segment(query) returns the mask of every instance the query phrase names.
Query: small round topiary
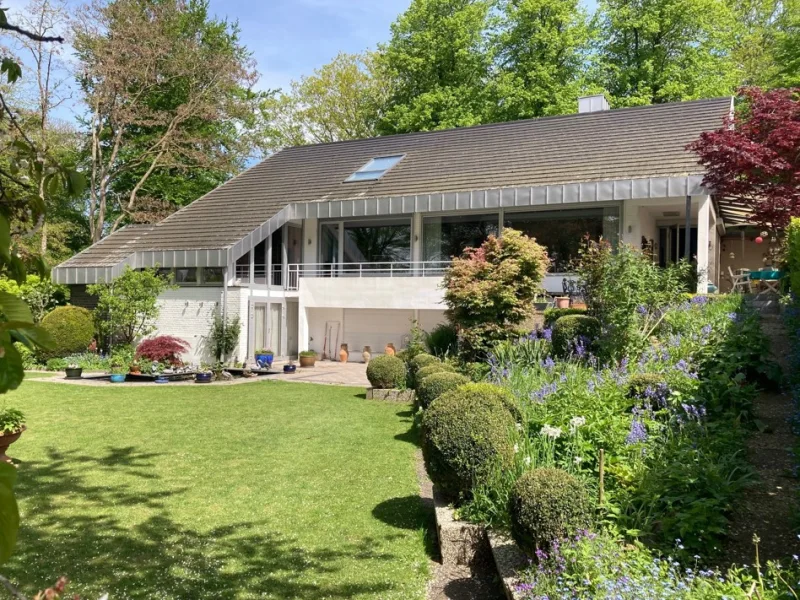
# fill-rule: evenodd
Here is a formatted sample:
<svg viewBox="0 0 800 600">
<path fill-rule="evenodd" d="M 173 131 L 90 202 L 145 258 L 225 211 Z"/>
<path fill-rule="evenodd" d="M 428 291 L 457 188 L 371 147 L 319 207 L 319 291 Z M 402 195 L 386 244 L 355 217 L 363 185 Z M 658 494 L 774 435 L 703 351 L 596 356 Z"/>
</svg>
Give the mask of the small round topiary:
<svg viewBox="0 0 800 600">
<path fill-rule="evenodd" d="M 567 315 L 558 319 L 553 326 L 552 339 L 553 350 L 556 355 L 566 357 L 572 352 L 575 341 L 580 338 L 586 338 L 590 347 L 600 335 L 601 331 L 601 324 L 597 318 L 585 315 Z"/>
<path fill-rule="evenodd" d="M 442 362 L 433 355 L 426 353 L 422 353 L 417 355 L 411 360 L 410 365 L 412 371 L 416 372 L 428 366 L 434 364 Z"/>
<path fill-rule="evenodd" d="M 514 451 L 509 434 L 515 424 L 515 420 L 502 398 L 502 390 L 490 384 L 466 384 L 443 394 L 431 403 L 423 415 L 422 422 L 423 437 L 422 448 L 428 474 L 441 493 L 449 500 L 455 501 L 469 497 L 474 484 L 484 481 L 496 466 L 507 469 L 512 464 Z M 490 393 L 487 388 L 495 388 L 500 393 Z"/>
<path fill-rule="evenodd" d="M 95 328 L 91 312 L 85 308 L 74 306 L 64 306 L 56 308 L 45 316 L 41 322 L 41 327 L 52 337 L 52 342 L 49 348 L 37 350 L 37 356 L 40 361 L 46 361 L 52 358 L 60 358 L 74 354 L 86 352 L 95 334 Z"/>
<path fill-rule="evenodd" d="M 509 505 L 511 520 L 511 531 L 514 538 L 523 549 L 531 556 L 539 549 L 547 549 L 553 541 L 572 535 L 579 529 L 588 528 L 591 523 L 593 507 L 591 499 L 584 485 L 576 478 L 565 471 L 554 468 L 541 468 L 526 472 L 516 483 L 512 491 Z"/>
<path fill-rule="evenodd" d="M 400 388 L 404 386 L 406 381 L 406 366 L 403 360 L 395 356 L 387 355 L 383 355 L 374 358 L 370 361 L 367 367 L 367 377 L 374 388 L 383 389 L 389 389 Z"/>
<path fill-rule="evenodd" d="M 417 371 L 415 378 L 416 388 L 420 385 L 425 378 L 436 373 L 442 373 L 444 372 L 455 373 L 456 369 L 452 365 L 445 363 L 437 362 L 424 367 Z"/>
<path fill-rule="evenodd" d="M 470 382 L 469 378 L 458 373 L 444 371 L 431 374 L 418 383 L 416 394 L 417 401 L 419 406 L 425 409 L 436 399 L 445 393 L 455 389 Z"/>
<path fill-rule="evenodd" d="M 628 381 L 628 396 L 632 398 L 644 396 L 649 388 L 655 393 L 666 384 L 666 380 L 663 374 L 657 373 L 636 373 L 631 375 Z"/>
</svg>

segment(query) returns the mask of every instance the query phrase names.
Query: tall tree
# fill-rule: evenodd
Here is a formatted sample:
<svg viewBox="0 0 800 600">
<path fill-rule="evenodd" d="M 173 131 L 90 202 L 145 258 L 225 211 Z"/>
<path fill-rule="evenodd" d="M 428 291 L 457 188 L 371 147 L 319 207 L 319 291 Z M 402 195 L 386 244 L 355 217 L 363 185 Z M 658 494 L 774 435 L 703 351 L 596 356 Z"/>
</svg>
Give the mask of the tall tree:
<svg viewBox="0 0 800 600">
<path fill-rule="evenodd" d="M 598 9 L 597 64 L 597 81 L 611 93 L 613 106 L 626 106 L 687 100 L 731 94 L 739 82 L 741 75 L 731 54 L 735 39 L 737 24 L 734 11 L 726 0 L 600 0 Z"/>
<path fill-rule="evenodd" d="M 751 210 L 753 223 L 769 229 L 780 230 L 787 226 L 791 218 L 800 216 L 800 87 L 793 90 L 780 89 L 764 92 L 756 87 L 743 90 L 743 96 L 733 117 L 728 119 L 722 128 L 716 131 L 703 133 L 698 141 L 689 147 L 699 155 L 699 162 L 707 168 L 704 183 L 718 195 L 739 200 Z"/>
<path fill-rule="evenodd" d="M 485 120 L 485 88 L 489 75 L 491 60 L 485 33 L 489 25 L 492 0 L 413 0 L 410 8 L 392 24 L 390 42 L 381 49 L 381 67 L 391 86 L 391 94 L 387 109 L 379 128 L 382 133 L 397 133 L 441 129 L 478 124 Z"/>
<path fill-rule="evenodd" d="M 777 28 L 774 53 L 777 71 L 774 84 L 783 87 L 800 87 L 800 0 L 784 0 L 783 9 L 776 20 Z"/>
<path fill-rule="evenodd" d="M 251 139 L 240 130 L 247 130 L 254 116 L 256 96 L 249 91 L 256 78 L 248 52 L 239 44 L 235 28 L 226 22 L 209 19 L 207 0 L 115 0 L 109 4 L 95 3 L 82 9 L 74 29 L 82 92 L 89 112 L 87 121 L 91 170 L 88 210 L 92 240 L 96 241 L 125 222 L 158 219 L 174 205 L 196 199 L 198 190 L 209 190 L 238 169 L 250 149 L 241 145 Z"/>
<path fill-rule="evenodd" d="M 359 54 L 340 53 L 329 63 L 293 83 L 289 92 L 270 96 L 262 105 L 270 124 L 267 134 L 268 144 L 272 149 L 309 143 L 324 143 L 377 136 L 377 126 L 387 99 L 387 85 L 375 66 L 375 55 L 371 53 Z"/>
<path fill-rule="evenodd" d="M 589 46 L 590 35 L 587 13 L 581 8 L 579 0 L 504 0 L 501 5 L 501 20 L 499 30 L 493 38 L 494 52 L 497 63 L 497 71 L 490 85 L 495 102 L 489 109 L 493 122 L 576 112 L 577 98 L 584 87 L 584 72 Z"/>
<path fill-rule="evenodd" d="M 733 7 L 738 24 L 732 56 L 741 72 L 740 84 L 750 86 L 769 86 L 777 77 L 777 67 L 775 60 L 778 28 L 776 24 L 782 9 L 782 0 L 734 0 Z"/>
</svg>

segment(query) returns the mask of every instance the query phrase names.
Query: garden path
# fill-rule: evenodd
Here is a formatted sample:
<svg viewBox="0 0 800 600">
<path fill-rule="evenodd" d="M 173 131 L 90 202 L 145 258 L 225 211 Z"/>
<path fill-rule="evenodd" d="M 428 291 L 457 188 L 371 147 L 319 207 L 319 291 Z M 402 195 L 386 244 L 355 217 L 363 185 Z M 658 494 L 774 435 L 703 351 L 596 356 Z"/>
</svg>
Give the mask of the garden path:
<svg viewBox="0 0 800 600">
<path fill-rule="evenodd" d="M 795 464 L 792 449 L 796 442 L 790 422 L 794 409 L 791 395 L 786 391 L 765 391 L 755 400 L 754 407 L 760 430 L 748 440 L 748 458 L 759 479 L 747 492 L 734 512 L 729 542 L 725 555 L 727 563 L 752 564 L 754 560 L 753 535 L 760 537 L 759 551 L 762 565 L 768 560 L 780 560 L 800 553 L 800 541 L 797 536 L 798 492 L 797 480 L 794 474 Z M 789 371 L 789 342 L 779 315 L 762 314 L 762 328 L 770 340 L 773 357 L 786 375 Z"/>
</svg>

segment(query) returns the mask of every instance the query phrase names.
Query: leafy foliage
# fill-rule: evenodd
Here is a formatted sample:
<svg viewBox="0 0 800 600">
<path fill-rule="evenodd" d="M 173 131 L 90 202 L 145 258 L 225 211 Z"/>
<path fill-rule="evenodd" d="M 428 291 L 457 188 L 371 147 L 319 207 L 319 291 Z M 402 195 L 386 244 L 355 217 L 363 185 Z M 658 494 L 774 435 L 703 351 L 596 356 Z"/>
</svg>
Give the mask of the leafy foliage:
<svg viewBox="0 0 800 600">
<path fill-rule="evenodd" d="M 55 309 L 44 317 L 41 324 L 42 329 L 49 334 L 52 341 L 46 349 L 42 348 L 37 351 L 37 356 L 40 360 L 45 361 L 51 358 L 62 358 L 68 355 L 86 351 L 95 335 L 95 330 L 93 318 L 91 312 L 84 308 L 73 306 L 62 306 Z"/>
<path fill-rule="evenodd" d="M 509 465 L 512 460 L 514 452 L 508 433 L 514 426 L 514 419 L 508 407 L 514 403 L 507 393 L 492 385 L 468 384 L 444 394 L 434 401 L 423 414 L 423 453 L 428 473 L 434 483 L 448 499 L 457 500 L 469 497 L 473 485 L 487 478 L 494 464 Z"/>
<path fill-rule="evenodd" d="M 516 336 L 522 323 L 532 315 L 534 299 L 544 277 L 548 263 L 546 250 L 532 239 L 513 229 L 505 229 L 501 239 L 491 235 L 478 249 L 467 249 L 462 257 L 454 259 L 452 265 L 446 272 L 444 277 L 446 312 L 447 317 L 459 330 L 462 341 L 462 357 L 468 361 L 485 357 L 494 342 Z"/>
<path fill-rule="evenodd" d="M 547 308 L 544 312 L 544 323 L 546 327 L 552 327 L 558 319 L 564 316 L 573 315 L 584 315 L 587 313 L 587 309 L 581 308 Z"/>
<path fill-rule="evenodd" d="M 785 244 L 785 260 L 789 273 L 790 288 L 795 297 L 800 297 L 800 217 L 793 217 L 786 231 Z"/>
<path fill-rule="evenodd" d="M 13 294 L 21 298 L 29 307 L 35 322 L 39 323 L 46 314 L 58 306 L 66 305 L 69 295 L 69 290 L 66 286 L 55 284 L 50 280 L 29 273 L 24 283 L 19 284 L 15 281 L 7 278 L 0 278 L 0 290 Z"/>
<path fill-rule="evenodd" d="M 704 183 L 720 195 L 733 198 L 743 203 L 753 212 L 752 221 L 760 226 L 780 230 L 787 227 L 792 216 L 800 216 L 800 95 L 800 88 L 763 91 L 757 88 L 747 88 L 742 91 L 743 98 L 733 116 L 728 118 L 719 130 L 702 133 L 699 140 L 688 147 L 699 155 L 699 162 L 706 168 Z"/>
<path fill-rule="evenodd" d="M 11 434 L 19 432 L 25 425 L 25 418 L 23 413 L 18 409 L 10 407 L 7 407 L 0 410 L 0 431 L 4 434 Z"/>
<path fill-rule="evenodd" d="M 411 369 L 415 372 L 419 371 L 421 369 L 433 364 L 439 363 L 441 361 L 436 357 L 427 353 L 420 353 L 415 356 L 410 360 L 409 364 Z"/>
<path fill-rule="evenodd" d="M 456 372 L 446 371 L 438 371 L 431 374 L 419 380 L 416 389 L 416 399 L 418 406 L 425 409 L 436 399 L 445 393 L 455 389 L 470 382 L 469 378 Z"/>
<path fill-rule="evenodd" d="M 532 556 L 539 550 L 549 549 L 553 542 L 574 535 L 579 529 L 587 529 L 591 523 L 593 514 L 593 504 L 582 482 L 563 470 L 551 468 L 538 468 L 525 473 L 517 482 L 513 489 L 510 506 L 511 522 L 511 531 L 516 541 Z"/>
<path fill-rule="evenodd" d="M 441 359 L 456 355 L 458 350 L 458 333 L 453 325 L 446 323 L 441 323 L 425 335 L 426 342 L 431 354 Z"/>
<path fill-rule="evenodd" d="M 163 335 L 143 340 L 138 346 L 136 350 L 136 358 L 143 358 L 151 361 L 173 365 L 181 364 L 181 360 L 180 356 L 185 353 L 189 352 L 190 346 L 188 342 L 179 338 L 173 336 Z"/>
<path fill-rule="evenodd" d="M 110 283 L 100 283 L 87 286 L 88 294 L 97 296 L 98 302 L 95 311 L 95 318 L 98 330 L 106 337 L 106 342 L 110 345 L 119 344 L 132 345 L 140 338 L 154 331 L 154 323 L 160 313 L 158 298 L 163 292 L 175 288 L 166 278 L 158 274 L 156 269 L 133 270 L 126 265 L 125 271 Z"/>
<path fill-rule="evenodd" d="M 404 361 L 396 356 L 382 355 L 372 359 L 367 366 L 367 370 L 366 375 L 372 386 L 379 389 L 393 389 L 405 387 L 407 374 L 406 365 Z"/>
<path fill-rule="evenodd" d="M 552 338 L 553 351 L 558 356 L 565 357 L 582 352 L 587 352 L 592 348 L 599 338 L 601 331 L 600 321 L 594 317 L 576 314 L 563 316 L 556 321 L 553 327 Z"/>
<path fill-rule="evenodd" d="M 214 356 L 217 361 L 223 361 L 235 350 L 238 343 L 241 332 L 241 321 L 239 315 L 234 315 L 226 320 L 218 311 L 214 315 L 208 339 L 208 343 Z"/>
<path fill-rule="evenodd" d="M 415 374 L 415 384 L 417 388 L 422 384 L 425 379 L 434 374 L 447 372 L 450 373 L 456 372 L 456 368 L 447 363 L 435 362 L 421 368 Z"/>
</svg>

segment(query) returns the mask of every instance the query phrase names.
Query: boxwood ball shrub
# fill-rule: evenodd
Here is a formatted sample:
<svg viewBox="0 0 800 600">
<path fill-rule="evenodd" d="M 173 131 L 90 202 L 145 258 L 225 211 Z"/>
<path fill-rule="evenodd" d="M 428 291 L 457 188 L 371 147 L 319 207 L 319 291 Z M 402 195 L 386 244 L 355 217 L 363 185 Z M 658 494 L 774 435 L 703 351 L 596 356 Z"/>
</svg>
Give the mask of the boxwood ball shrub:
<svg viewBox="0 0 800 600">
<path fill-rule="evenodd" d="M 455 389 L 470 382 L 469 378 L 458 373 L 443 371 L 431 374 L 418 383 L 416 397 L 419 406 L 425 409 L 436 399 L 445 393 Z"/>
<path fill-rule="evenodd" d="M 62 306 L 55 309 L 49 313 L 42 319 L 41 326 L 52 338 L 51 348 L 36 350 L 39 360 L 46 361 L 52 358 L 59 358 L 86 351 L 95 335 L 95 330 L 92 313 L 85 308 L 74 306 Z"/>
<path fill-rule="evenodd" d="M 410 365 L 412 370 L 416 372 L 430 365 L 435 364 L 441 362 L 438 358 L 430 354 L 426 353 L 422 353 L 417 355 L 411 360 Z"/>
<path fill-rule="evenodd" d="M 489 393 L 487 388 L 496 388 L 492 385 L 468 384 L 445 393 L 431 403 L 422 418 L 423 441 L 422 446 L 427 471 L 433 482 L 447 499 L 455 501 L 469 497 L 474 483 L 484 482 L 495 466 L 506 469 L 513 464 L 514 450 L 508 433 L 514 428 L 515 420 L 500 394 Z"/>
<path fill-rule="evenodd" d="M 404 361 L 396 356 L 384 355 L 375 358 L 370 361 L 367 367 L 367 377 L 374 388 L 383 389 L 391 389 L 403 387 L 406 381 L 406 366 Z"/>
<path fill-rule="evenodd" d="M 648 388 L 655 390 L 660 386 L 666 383 L 665 375 L 658 373 L 635 373 L 628 379 L 628 396 L 633 397 L 639 397 L 644 396 Z"/>
<path fill-rule="evenodd" d="M 569 356 L 572 344 L 578 339 L 582 337 L 587 339 L 591 345 L 599 337 L 601 330 L 601 326 L 599 320 L 591 316 L 575 314 L 563 316 L 556 321 L 553 327 L 552 343 L 554 352 L 559 356 Z"/>
<path fill-rule="evenodd" d="M 545 327 L 552 327 L 557 320 L 565 316 L 576 315 L 583 315 L 587 314 L 587 309 L 583 308 L 549 308 L 544 311 L 544 323 Z"/>
<path fill-rule="evenodd" d="M 530 556 L 534 555 L 537 549 L 547 549 L 553 541 L 573 535 L 577 530 L 588 528 L 592 520 L 593 505 L 587 490 L 579 480 L 565 471 L 555 468 L 539 468 L 527 472 L 518 479 L 512 490 L 509 507 L 510 511 L 512 535 L 517 542 Z"/>
<path fill-rule="evenodd" d="M 424 367 L 416 372 L 415 380 L 416 388 L 420 385 L 424 379 L 433 374 L 446 372 L 453 373 L 457 371 L 452 365 L 445 363 L 437 362 Z"/>
</svg>

